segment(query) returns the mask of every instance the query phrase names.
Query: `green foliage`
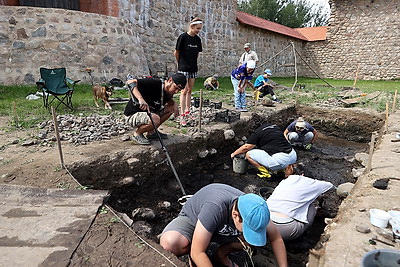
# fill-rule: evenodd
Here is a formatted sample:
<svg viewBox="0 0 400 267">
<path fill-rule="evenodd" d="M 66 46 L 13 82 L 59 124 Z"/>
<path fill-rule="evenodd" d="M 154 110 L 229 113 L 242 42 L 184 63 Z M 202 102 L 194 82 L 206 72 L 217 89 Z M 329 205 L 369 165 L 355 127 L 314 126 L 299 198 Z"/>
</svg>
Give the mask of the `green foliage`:
<svg viewBox="0 0 400 267">
<path fill-rule="evenodd" d="M 328 19 L 328 14 L 322 11 L 323 7 L 321 6 L 317 9 L 313 9 L 310 3 L 304 0 L 300 0 L 296 1 L 292 0 L 243 0 L 238 2 L 238 8 L 239 10 L 256 16 L 288 27 L 295 28 L 314 26 L 320 26 L 327 25 Z"/>
</svg>

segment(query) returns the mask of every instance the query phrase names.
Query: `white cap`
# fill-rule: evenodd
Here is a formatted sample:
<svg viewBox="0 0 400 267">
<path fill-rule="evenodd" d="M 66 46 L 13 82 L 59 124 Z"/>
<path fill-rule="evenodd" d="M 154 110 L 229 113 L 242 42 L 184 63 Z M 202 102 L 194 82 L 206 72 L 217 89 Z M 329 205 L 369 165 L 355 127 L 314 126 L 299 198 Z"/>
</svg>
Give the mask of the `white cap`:
<svg viewBox="0 0 400 267">
<path fill-rule="evenodd" d="M 254 69 L 256 65 L 256 62 L 254 60 L 251 60 L 247 61 L 247 68 L 249 68 Z"/>
</svg>

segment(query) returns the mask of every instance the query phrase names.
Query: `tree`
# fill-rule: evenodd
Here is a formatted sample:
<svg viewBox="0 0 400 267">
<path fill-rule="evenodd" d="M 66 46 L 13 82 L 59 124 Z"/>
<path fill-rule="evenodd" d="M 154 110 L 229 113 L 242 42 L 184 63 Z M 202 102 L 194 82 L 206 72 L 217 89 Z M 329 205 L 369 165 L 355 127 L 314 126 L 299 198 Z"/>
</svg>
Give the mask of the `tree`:
<svg viewBox="0 0 400 267">
<path fill-rule="evenodd" d="M 328 20 L 327 13 L 322 12 L 322 6 L 315 10 L 306 0 L 239 0 L 238 5 L 239 10 L 280 24 L 288 27 L 295 28 L 313 26 L 319 26 L 326 25 Z"/>
</svg>

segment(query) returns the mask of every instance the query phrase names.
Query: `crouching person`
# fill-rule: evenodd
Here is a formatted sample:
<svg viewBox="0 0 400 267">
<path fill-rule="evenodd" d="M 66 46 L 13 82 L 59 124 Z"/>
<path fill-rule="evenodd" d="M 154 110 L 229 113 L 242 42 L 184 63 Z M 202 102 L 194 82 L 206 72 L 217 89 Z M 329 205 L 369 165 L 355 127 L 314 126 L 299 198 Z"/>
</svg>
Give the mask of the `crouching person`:
<svg viewBox="0 0 400 267">
<path fill-rule="evenodd" d="M 137 129 L 132 136 L 134 143 L 141 145 L 150 145 L 150 139 L 156 139 L 158 136 L 150 119 L 149 114 L 151 115 L 154 123 L 157 128 L 164 122 L 174 113 L 178 113 L 177 105 L 172 97 L 186 86 L 186 77 L 182 74 L 178 73 L 171 76 L 171 77 L 164 81 L 158 78 L 130 79 L 130 76 L 127 82 L 129 89 L 132 93 L 133 97 L 131 97 L 124 110 L 125 119 L 126 123 L 138 128 Z M 159 132 L 161 138 L 167 138 L 166 134 Z M 147 136 L 143 136 L 145 132 Z"/>
<path fill-rule="evenodd" d="M 298 119 L 294 121 L 285 129 L 284 134 L 285 138 L 294 146 L 300 146 L 307 150 L 311 149 L 316 139 L 317 139 L 318 133 L 310 124 L 301 117 L 298 118 Z"/>
<path fill-rule="evenodd" d="M 179 216 L 169 223 L 165 228 L 160 238 L 160 243 L 163 248 L 178 256 L 189 254 L 191 266 L 212 266 L 212 261 L 206 253 L 207 248 L 211 242 L 215 242 L 219 245 L 215 254 L 215 260 L 226 266 L 238 266 L 228 257 L 231 252 L 243 250 L 243 244 L 254 246 L 266 246 L 268 237 L 279 266 L 287 266 L 286 250 L 283 240 L 275 226 L 270 220 L 270 213 L 267 205 L 264 199 L 257 195 L 253 194 L 245 194 L 241 191 L 228 185 L 220 184 L 211 184 L 202 188 L 187 201 L 180 212 Z"/>
<path fill-rule="evenodd" d="M 301 235 L 312 225 L 317 209 L 313 202 L 322 194 L 326 192 L 333 187 L 332 183 L 324 181 L 312 179 L 304 176 L 304 167 L 300 164 L 290 164 L 285 171 L 285 179 L 281 181 L 267 200 L 267 203 L 271 213 L 271 220 L 274 222 L 282 237 L 285 241 L 297 238 Z"/>
<path fill-rule="evenodd" d="M 285 138 L 281 129 L 277 125 L 269 123 L 265 123 L 258 127 L 254 132 L 247 140 L 247 142 L 231 154 L 231 158 L 232 158 L 240 154 L 246 153 L 246 158 L 253 166 L 259 170 L 258 176 L 262 178 L 271 178 L 271 172 L 275 172 L 283 170 L 290 164 L 295 163 L 297 159 L 297 155 L 295 151 Z"/>
</svg>

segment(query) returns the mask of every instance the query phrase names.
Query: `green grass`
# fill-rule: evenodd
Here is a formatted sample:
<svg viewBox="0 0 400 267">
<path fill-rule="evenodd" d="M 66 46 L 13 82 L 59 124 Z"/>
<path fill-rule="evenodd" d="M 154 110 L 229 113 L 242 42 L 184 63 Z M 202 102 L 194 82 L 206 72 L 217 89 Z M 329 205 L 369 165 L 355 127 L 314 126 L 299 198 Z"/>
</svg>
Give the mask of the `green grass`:
<svg viewBox="0 0 400 267">
<path fill-rule="evenodd" d="M 0 115 L 10 117 L 8 124 L 10 130 L 21 127 L 26 128 L 36 127 L 38 123 L 52 119 L 50 112 L 44 108 L 42 99 L 34 100 L 25 100 L 26 95 L 37 93 L 36 86 L 4 86 L 0 85 Z M 340 80 L 326 79 L 326 81 L 334 87 L 328 86 L 322 79 L 299 77 L 297 83 L 305 86 L 297 96 L 298 88 L 297 86 L 292 93 L 291 88 L 294 82 L 294 77 L 287 78 L 272 77 L 273 81 L 290 89 L 286 90 L 276 90 L 276 94 L 285 103 L 293 103 L 297 98 L 297 103 L 305 105 L 314 104 L 335 97 L 344 90 L 342 88 L 353 88 L 353 80 Z M 113 114 L 117 116 L 122 116 L 125 104 L 114 104 L 112 111 L 102 108 L 97 108 L 94 104 L 91 87 L 89 84 L 78 84 L 75 89 L 72 101 L 75 109 L 72 111 L 62 105 L 57 109 L 57 114 L 72 114 L 81 116 L 85 116 L 94 113 L 103 115 L 108 114 Z M 390 80 L 388 81 L 358 81 L 355 87 L 363 93 L 370 93 L 376 91 L 382 91 L 381 95 L 376 99 L 358 106 L 371 108 L 381 112 L 385 110 L 386 102 L 388 102 L 391 109 L 395 91 L 400 89 L 400 80 Z M 202 90 L 204 99 L 216 102 L 222 101 L 225 105 L 233 103 L 233 88 L 229 77 L 219 77 L 220 89 L 215 91 Z M 200 89 L 202 89 L 205 78 L 197 78 L 193 92 L 193 96 L 199 96 Z M 115 90 L 112 98 L 119 97 L 127 98 L 129 93 L 125 90 Z M 179 96 L 175 95 L 175 100 L 179 101 Z M 102 101 L 98 102 L 102 107 Z"/>
</svg>

